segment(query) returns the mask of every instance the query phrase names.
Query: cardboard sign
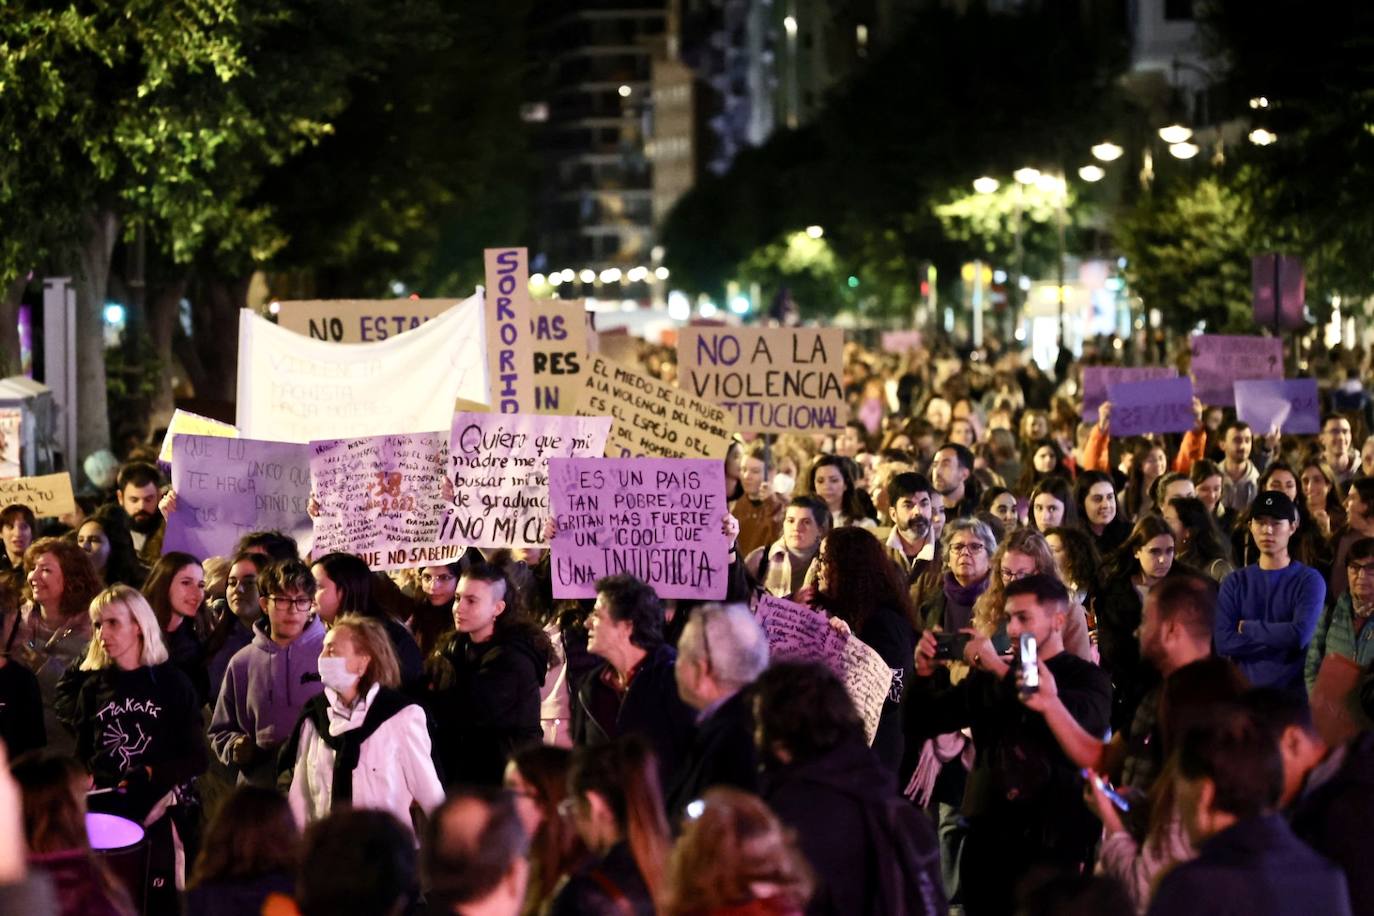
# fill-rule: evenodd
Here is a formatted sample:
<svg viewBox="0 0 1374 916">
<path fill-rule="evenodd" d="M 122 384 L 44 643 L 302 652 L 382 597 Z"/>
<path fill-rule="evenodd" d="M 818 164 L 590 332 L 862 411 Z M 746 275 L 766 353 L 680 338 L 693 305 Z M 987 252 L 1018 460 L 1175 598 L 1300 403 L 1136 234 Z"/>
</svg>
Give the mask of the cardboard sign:
<svg viewBox="0 0 1374 916">
<path fill-rule="evenodd" d="M 23 411 L 18 408 L 0 409 L 0 479 L 15 479 L 22 475 L 21 454 L 23 423 Z"/>
<path fill-rule="evenodd" d="M 1257 435 L 1264 435 L 1274 428 L 1289 434 L 1317 434 L 1321 431 L 1319 394 L 1316 379 L 1294 379 L 1266 380 L 1238 380 L 1234 382 L 1237 417 L 1250 425 Z"/>
<path fill-rule="evenodd" d="M 1236 380 L 1281 379 L 1284 371 L 1282 341 L 1277 338 L 1252 336 L 1196 335 L 1191 340 L 1192 365 L 1191 370 L 1197 396 L 1207 406 L 1234 406 L 1233 384 Z"/>
<path fill-rule="evenodd" d="M 610 457 L 648 456 L 653 457 L 705 457 L 723 459 L 729 447 L 731 428 L 726 408 L 691 396 L 674 386 L 649 378 L 602 357 L 591 357 L 584 386 L 578 401 L 577 414 L 585 416 L 612 416 L 614 420 L 605 452 Z"/>
<path fill-rule="evenodd" d="M 1108 389 L 1110 385 L 1124 382 L 1134 382 L 1177 377 L 1178 371 L 1171 367 L 1137 367 L 1092 366 L 1083 368 L 1083 397 L 1082 416 L 1085 422 L 1096 423 L 1098 418 L 1098 409 L 1108 398 Z"/>
<path fill-rule="evenodd" d="M 679 329 L 678 344 L 679 387 L 690 394 L 730 408 L 735 430 L 755 432 L 822 432 L 839 430 L 849 418 L 842 382 L 843 358 L 843 333 L 841 329 L 790 328 L 686 327 Z"/>
<path fill-rule="evenodd" d="M 170 465 L 172 461 L 173 442 L 176 435 L 193 435 L 212 436 L 224 438 L 239 438 L 239 430 L 233 425 L 209 418 L 176 408 L 163 438 L 159 458 L 160 462 Z"/>
<path fill-rule="evenodd" d="M 920 348 L 923 342 L 922 333 L 917 330 L 900 330 L 896 331 L 884 331 L 881 335 L 881 346 L 882 350 L 889 353 L 904 354 L 911 350 Z"/>
<path fill-rule="evenodd" d="M 1112 405 L 1110 434 L 1119 437 L 1156 433 L 1186 432 L 1196 426 L 1196 416 L 1193 406 L 1192 380 L 1185 378 L 1113 383 L 1107 391 Z"/>
<path fill-rule="evenodd" d="M 480 300 L 474 296 L 411 331 L 374 343 L 343 344 L 313 340 L 274 325 L 246 309 L 241 311 L 237 395 L 237 425 L 243 438 L 303 443 L 310 441 L 428 431 L 448 427 L 457 398 L 489 404 L 484 365 L 484 335 Z"/>
<path fill-rule="evenodd" d="M 439 543 L 455 542 L 490 547 L 536 547 L 544 545 L 542 534 L 545 521 L 550 517 L 548 469 L 552 457 L 593 457 L 603 455 L 612 420 L 608 417 L 558 417 L 554 416 L 460 413 L 453 416 L 446 473 L 452 489 L 452 503 L 444 512 L 438 536 Z"/>
<path fill-rule="evenodd" d="M 554 598 L 594 598 L 596 581 L 611 574 L 628 573 L 650 585 L 661 598 L 721 599 L 726 595 L 729 542 L 721 527 L 727 511 L 723 463 L 705 459 L 595 458 L 550 460 L 549 492 L 557 529 L 552 545 L 552 574 Z"/>
<path fill-rule="evenodd" d="M 0 480 L 0 509 L 17 504 L 28 506 L 37 518 L 62 516 L 74 512 L 76 508 L 70 475 L 66 472 L 34 477 L 22 477 Z"/>
<path fill-rule="evenodd" d="M 317 340 L 344 343 L 366 343 L 384 340 L 414 329 L 459 303 L 458 299 L 391 299 L 387 300 L 295 300 L 279 301 L 278 326 Z"/>
<path fill-rule="evenodd" d="M 244 533 L 276 529 L 296 539 L 302 557 L 310 551 L 312 526 L 308 511 L 310 492 L 309 447 L 303 444 L 180 434 L 173 440 L 172 485 L 177 495 L 177 509 L 168 516 L 163 552 L 183 551 L 202 559 L 214 556 L 229 556 Z"/>
<path fill-rule="evenodd" d="M 485 299 L 487 358 L 492 408 L 502 414 L 532 413 L 535 409 L 531 325 L 532 310 L 528 288 L 528 256 L 525 248 L 504 248 L 484 250 L 486 284 Z"/>
<path fill-rule="evenodd" d="M 873 743 L 883 707 L 892 687 L 893 671 L 875 650 L 856 637 L 843 635 L 831 627 L 824 612 L 761 592 L 754 599 L 754 613 L 768 640 L 770 661 L 818 662 L 831 669 L 844 684 L 863 720 L 868 743 Z"/>
<path fill-rule="evenodd" d="M 310 442 L 310 475 L 319 511 L 314 519 L 314 553 L 317 557 L 337 550 L 361 556 L 373 570 L 388 570 L 449 563 L 460 558 L 467 545 L 438 545 L 438 531 L 445 504 L 442 483 L 448 457 L 449 431 Z"/>
<path fill-rule="evenodd" d="M 588 356 L 588 319 L 583 300 L 534 300 L 532 332 L 533 337 L 534 407 L 536 414 L 573 414 L 583 384 L 583 372 Z"/>
</svg>

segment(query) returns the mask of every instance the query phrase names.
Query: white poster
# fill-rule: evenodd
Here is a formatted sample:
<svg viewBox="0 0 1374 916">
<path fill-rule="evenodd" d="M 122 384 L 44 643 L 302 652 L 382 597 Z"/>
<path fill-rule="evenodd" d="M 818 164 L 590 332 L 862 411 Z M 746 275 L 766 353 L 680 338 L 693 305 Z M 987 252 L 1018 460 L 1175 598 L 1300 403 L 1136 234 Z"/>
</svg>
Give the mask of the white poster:
<svg viewBox="0 0 1374 916">
<path fill-rule="evenodd" d="M 22 410 L 16 408 L 0 410 L 0 479 L 13 479 L 21 476 Z"/>
<path fill-rule="evenodd" d="M 489 404 L 485 362 L 482 300 L 474 295 L 415 329 L 378 342 L 347 344 L 315 340 L 277 326 L 246 309 L 241 312 L 237 396 L 237 425 L 243 438 L 303 443 L 318 440 L 423 432 L 449 427 L 457 399 Z"/>
</svg>

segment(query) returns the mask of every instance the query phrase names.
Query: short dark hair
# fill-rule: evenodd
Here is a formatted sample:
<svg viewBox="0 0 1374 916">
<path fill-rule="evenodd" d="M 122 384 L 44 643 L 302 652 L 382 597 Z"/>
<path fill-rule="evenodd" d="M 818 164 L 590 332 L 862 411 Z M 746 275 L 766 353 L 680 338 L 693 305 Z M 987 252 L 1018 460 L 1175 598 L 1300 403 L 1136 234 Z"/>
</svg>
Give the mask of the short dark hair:
<svg viewBox="0 0 1374 916">
<path fill-rule="evenodd" d="M 1237 419 L 1233 419 L 1222 425 L 1221 434 L 1223 440 L 1233 428 L 1240 431 L 1250 431 L 1251 427 L 1247 422 Z"/>
<path fill-rule="evenodd" d="M 35 514 L 31 508 L 24 504 L 17 503 L 6 506 L 0 513 L 0 527 L 13 527 L 21 517 L 28 525 L 31 531 L 36 534 L 35 530 L 37 524 Z"/>
<path fill-rule="evenodd" d="M 887 493 L 889 504 L 894 505 L 901 497 L 912 497 L 920 493 L 931 493 L 935 492 L 928 478 L 916 472 L 904 472 L 896 475 L 891 479 L 887 487 Z"/>
<path fill-rule="evenodd" d="M 775 743 L 785 748 L 795 761 L 803 763 L 814 760 L 846 741 L 864 738 L 863 726 L 852 700 L 843 685 L 830 669 L 817 663 L 781 662 L 772 665 L 761 674 L 753 686 L 762 752 L 766 755 Z"/>
<path fill-rule="evenodd" d="M 486 898 L 509 872 L 514 862 L 528 854 L 530 839 L 521 823 L 512 793 L 494 787 L 459 786 L 428 820 L 421 856 L 421 870 L 429 889 L 428 898 L 432 912 L 451 913 L 460 905 L 472 903 Z M 476 831 L 447 831 L 445 826 L 449 814 L 457 807 L 471 804 L 480 805 L 486 813 L 486 822 Z"/>
<path fill-rule="evenodd" d="M 1240 700 L 1260 726 L 1266 729 L 1275 742 L 1279 741 L 1284 731 L 1290 728 L 1297 728 L 1314 737 L 1318 734 L 1307 697 L 1301 694 L 1267 687 L 1249 689 Z"/>
<path fill-rule="evenodd" d="M 604 596 L 610 616 L 618 622 L 628 621 L 632 624 L 631 642 L 642 649 L 651 650 L 663 643 L 664 612 L 659 598 L 651 587 L 634 576 L 627 574 L 616 574 L 598 580 L 595 587 L 598 595 Z"/>
<path fill-rule="evenodd" d="M 1192 574 L 1180 574 L 1163 578 L 1149 590 L 1155 601 L 1155 606 L 1160 624 L 1171 621 L 1178 621 L 1190 635 L 1196 638 L 1206 637 L 1213 633 L 1217 595 L 1217 588 L 1213 580 Z"/>
<path fill-rule="evenodd" d="M 1211 460 L 1201 459 L 1193 463 L 1190 469 L 1189 476 L 1193 483 L 1197 485 L 1214 476 L 1224 476 L 1221 467 Z"/>
<path fill-rule="evenodd" d="M 345 912 L 362 916 L 374 916 L 407 911 L 418 895 L 417 857 L 411 832 L 389 812 L 357 808 L 342 808 L 315 822 L 306 831 L 301 867 L 297 874 L 296 898 L 301 916 L 331 916 Z"/>
<path fill-rule="evenodd" d="M 120 467 L 116 480 L 117 491 L 122 494 L 126 487 L 131 484 L 141 489 L 149 485 L 162 486 L 162 475 L 156 466 L 146 462 L 138 461 L 131 461 Z"/>
<path fill-rule="evenodd" d="M 1069 605 L 1069 595 L 1067 589 L 1057 576 L 1050 574 L 1034 574 L 1014 581 L 1006 585 L 1003 598 L 1008 599 L 1020 595 L 1032 595 L 1040 606 L 1055 605 L 1063 609 Z"/>
<path fill-rule="evenodd" d="M 295 539 L 279 531 L 255 531 L 243 536 L 235 546 L 235 553 L 246 551 L 257 550 L 267 553 L 272 560 L 277 561 L 292 559 L 299 559 L 299 549 Z"/>
<path fill-rule="evenodd" d="M 513 608 L 516 603 L 516 596 L 511 581 L 503 569 L 497 565 L 482 561 L 471 564 L 466 570 L 461 573 L 460 578 L 464 578 L 474 581 L 484 582 L 494 586 L 500 584 L 501 590 L 497 600 L 504 601 Z"/>
<path fill-rule="evenodd" d="M 313 595 L 316 586 L 316 582 L 310 568 L 297 558 L 272 562 L 259 572 L 258 588 L 260 596 L 284 595 L 290 588 Z"/>
<path fill-rule="evenodd" d="M 1374 557 L 1374 537 L 1366 537 L 1358 539 L 1351 544 L 1347 556 L 1347 564 L 1352 560 L 1366 560 Z"/>
<path fill-rule="evenodd" d="M 1240 818 L 1257 817 L 1273 811 L 1281 798 L 1284 785 L 1283 765 L 1278 746 L 1269 728 L 1261 725 L 1246 707 L 1234 704 L 1215 706 L 1213 713 L 1184 731 L 1179 742 L 1176 758 L 1179 775 L 1188 780 L 1209 779 L 1215 787 L 1214 807 Z"/>
<path fill-rule="evenodd" d="M 1327 412 L 1321 416 L 1321 426 L 1323 433 L 1328 422 L 1335 420 L 1343 420 L 1349 423 L 1349 418 L 1338 412 Z"/>
<path fill-rule="evenodd" d="M 821 500 L 814 496 L 801 494 L 792 497 L 787 504 L 787 508 L 801 508 L 810 511 L 815 522 L 822 531 L 829 531 L 832 524 L 831 516 L 827 505 Z"/>
<path fill-rule="evenodd" d="M 974 456 L 971 450 L 962 444 L 946 441 L 936 449 L 936 453 L 947 449 L 952 450 L 955 454 L 958 462 L 962 468 L 972 473 L 974 468 L 975 460 Z"/>
</svg>

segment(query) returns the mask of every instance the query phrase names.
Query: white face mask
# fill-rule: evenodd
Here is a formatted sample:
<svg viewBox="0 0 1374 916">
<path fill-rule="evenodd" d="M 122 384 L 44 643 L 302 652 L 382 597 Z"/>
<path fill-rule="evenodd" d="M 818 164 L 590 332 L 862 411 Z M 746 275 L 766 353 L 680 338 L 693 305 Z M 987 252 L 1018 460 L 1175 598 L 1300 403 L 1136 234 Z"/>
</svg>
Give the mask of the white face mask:
<svg viewBox="0 0 1374 916">
<path fill-rule="evenodd" d="M 343 658 L 322 656 L 318 660 L 318 672 L 324 685 L 338 692 L 345 692 L 354 688 L 360 680 L 360 675 L 351 673 L 347 669 L 347 660 Z"/>
<path fill-rule="evenodd" d="M 779 472 L 773 476 L 773 489 L 776 494 L 789 498 L 795 487 L 795 479 L 790 475 Z"/>
</svg>

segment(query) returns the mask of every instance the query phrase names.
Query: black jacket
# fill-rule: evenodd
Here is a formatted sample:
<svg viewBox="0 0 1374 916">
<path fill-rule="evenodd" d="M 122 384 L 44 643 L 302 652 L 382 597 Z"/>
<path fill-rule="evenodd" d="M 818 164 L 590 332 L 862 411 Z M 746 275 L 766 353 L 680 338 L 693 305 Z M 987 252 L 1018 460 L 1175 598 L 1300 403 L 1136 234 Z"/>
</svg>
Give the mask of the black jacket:
<svg viewBox="0 0 1374 916">
<path fill-rule="evenodd" d="M 893 608 L 881 607 L 872 612 L 855 635 L 878 654 L 894 673 L 887 700 L 883 704 L 876 734 L 872 747 L 882 763 L 895 773 L 903 763 L 904 739 L 901 718 L 901 704 L 905 685 L 914 675 L 914 654 L 917 637 L 911 622 L 900 612 Z"/>
<path fill-rule="evenodd" d="M 377 618 L 384 626 L 395 650 L 400 668 L 401 688 L 404 692 L 418 696 L 423 694 L 425 678 L 424 673 L 424 660 L 416 640 L 402 624 L 389 616 L 382 615 Z"/>
<path fill-rule="evenodd" d="M 1148 911 L 1149 916 L 1310 916 L 1347 916 L 1350 912 L 1345 879 L 1340 870 L 1297 838 L 1280 816 L 1274 815 L 1244 819 L 1203 842 L 1194 860 L 1180 864 L 1163 876 Z"/>
<path fill-rule="evenodd" d="M 207 760 L 200 703 L 189 680 L 171 661 L 127 672 L 113 667 L 88 673 L 78 692 L 76 703 L 77 757 L 87 766 L 97 788 L 109 788 L 128 780 L 127 791 L 105 801 L 118 802 L 113 811 L 142 822 L 144 814 L 171 789 L 186 783 L 206 770 Z"/>
<path fill-rule="evenodd" d="M 43 701 L 36 677 L 28 668 L 16 662 L 10 661 L 0 667 L 0 739 L 4 742 L 11 760 L 27 751 L 44 747 L 47 742 L 43 717 Z"/>
<path fill-rule="evenodd" d="M 1374 732 L 1365 730 L 1341 748 L 1333 750 L 1334 771 L 1323 779 L 1309 774 L 1307 786 L 1291 812 L 1291 822 L 1294 833 L 1320 854 L 1335 862 L 1344 871 L 1350 893 L 1351 911 L 1356 916 L 1374 916 L 1374 870 L 1369 867 L 1367 846 L 1374 817 Z"/>
<path fill-rule="evenodd" d="M 675 678 L 676 651 L 664 643 L 646 656 L 619 704 L 619 711 L 613 721 L 598 721 L 593 710 L 614 705 L 614 690 L 603 682 L 602 674 L 610 664 L 604 662 L 587 675 L 578 689 L 572 708 L 574 744 L 598 745 L 629 734 L 636 734 L 648 741 L 658 759 L 661 785 L 673 785 L 679 763 L 686 752 L 694 731 L 695 713 L 680 699 Z"/>
<path fill-rule="evenodd" d="M 592 860 L 569 876 L 550 904 L 549 916 L 652 916 L 656 911 L 652 897 L 627 844 L 620 841 L 601 858 Z"/>
<path fill-rule="evenodd" d="M 186 676 L 193 686 L 200 704 L 213 703 L 217 698 L 209 697 L 209 673 L 203 645 L 192 622 L 187 619 L 175 630 L 163 634 L 170 661 Z"/>
<path fill-rule="evenodd" d="M 497 633 L 485 643 L 474 644 L 467 634 L 452 632 L 442 640 L 429 664 L 430 691 L 425 704 L 438 735 L 438 748 L 446 785 L 463 784 L 499 785 L 511 754 L 522 745 L 541 740 L 540 695 L 548 666 L 547 646 L 541 643 L 536 628 L 523 626 Z"/>
<path fill-rule="evenodd" d="M 670 821 L 675 823 L 687 804 L 703 795 L 707 789 L 716 786 L 731 786 L 757 795 L 759 778 L 759 763 L 754 741 L 754 720 L 750 690 L 745 688 L 729 698 L 700 723 L 679 765 L 674 783 L 667 787 L 665 794 Z"/>
<path fill-rule="evenodd" d="M 812 916 L 857 916 L 861 914 L 909 916 L 946 913 L 937 839 L 930 821 L 897 794 L 894 776 L 859 739 L 844 742 L 814 761 L 767 767 L 762 778 L 762 795 L 781 820 L 797 833 L 798 842 L 816 874 L 818 884 L 806 912 Z"/>
</svg>

